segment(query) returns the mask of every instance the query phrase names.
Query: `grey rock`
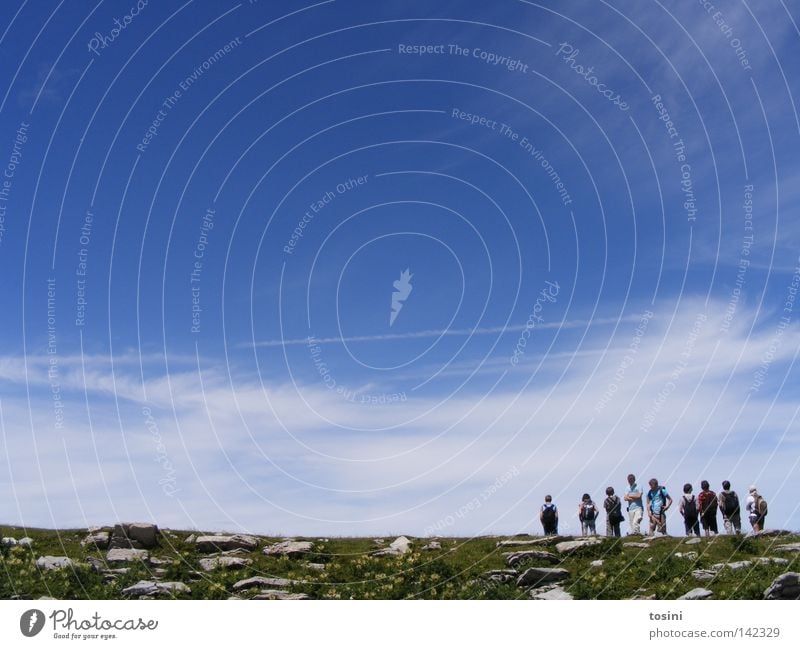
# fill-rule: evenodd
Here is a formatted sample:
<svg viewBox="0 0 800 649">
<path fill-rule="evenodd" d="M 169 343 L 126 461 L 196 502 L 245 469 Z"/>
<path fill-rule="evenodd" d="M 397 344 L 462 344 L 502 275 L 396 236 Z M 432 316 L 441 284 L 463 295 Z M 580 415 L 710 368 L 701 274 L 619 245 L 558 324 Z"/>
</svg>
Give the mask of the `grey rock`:
<svg viewBox="0 0 800 649">
<path fill-rule="evenodd" d="M 528 550 L 508 553 L 503 553 L 506 558 L 507 565 L 512 568 L 529 561 L 542 561 L 557 565 L 560 561 L 558 556 L 549 552 L 541 550 Z"/>
<path fill-rule="evenodd" d="M 566 554 L 582 548 L 597 545 L 602 543 L 602 540 L 595 538 L 587 538 L 571 541 L 566 541 L 555 544 L 556 549 L 559 553 Z"/>
<path fill-rule="evenodd" d="M 122 594 L 134 597 L 141 597 L 139 598 L 150 597 L 162 593 L 191 593 L 190 588 L 182 582 L 162 582 L 142 580 L 122 590 Z"/>
<path fill-rule="evenodd" d="M 284 541 L 263 548 L 263 554 L 270 556 L 281 556 L 296 557 L 311 552 L 313 547 L 313 543 L 309 541 Z"/>
<path fill-rule="evenodd" d="M 383 539 L 373 539 L 373 543 L 377 545 L 381 546 L 385 544 L 385 540 Z"/>
<path fill-rule="evenodd" d="M 0 541 L 0 545 L 4 546 L 5 547 L 13 547 L 17 545 L 18 543 L 16 539 L 12 537 L 3 537 Z"/>
<path fill-rule="evenodd" d="M 772 564 L 777 565 L 787 565 L 791 562 L 789 560 L 784 558 L 768 557 L 760 557 L 755 561 L 762 565 L 768 565 Z"/>
<path fill-rule="evenodd" d="M 574 597 L 560 587 L 556 587 L 543 591 L 545 592 L 537 592 L 536 594 L 532 594 L 532 598 L 536 600 L 572 600 Z"/>
<path fill-rule="evenodd" d="M 769 587 L 764 592 L 764 598 L 768 600 L 795 600 L 800 599 L 800 573 L 794 572 L 787 572 L 777 577 Z"/>
<path fill-rule="evenodd" d="M 623 547 L 634 548 L 639 548 L 648 549 L 650 548 L 650 544 L 646 542 L 627 542 L 623 543 Z"/>
<path fill-rule="evenodd" d="M 193 533 L 187 537 L 186 538 L 184 542 L 188 544 L 192 544 L 196 543 L 197 537 L 197 535 Z"/>
<path fill-rule="evenodd" d="M 396 539 L 385 549 L 375 552 L 373 556 L 396 556 L 403 555 L 411 551 L 411 542 L 406 536 L 401 536 Z"/>
<path fill-rule="evenodd" d="M 697 552 L 692 551 L 688 552 L 677 552 L 673 555 L 675 558 L 692 560 L 696 560 L 699 556 Z"/>
<path fill-rule="evenodd" d="M 168 559 L 156 557 L 150 557 L 149 560 L 150 565 L 155 566 L 166 566 L 171 565 L 172 561 L 171 559 Z"/>
<path fill-rule="evenodd" d="M 276 577 L 269 577 L 256 576 L 238 581 L 232 586 L 232 590 L 236 592 L 253 588 L 258 588 L 265 589 L 274 588 L 280 589 L 299 583 L 294 580 Z"/>
<path fill-rule="evenodd" d="M 719 563 L 711 565 L 709 570 L 719 571 L 724 569 L 733 570 L 742 570 L 753 566 L 752 561 L 739 561 L 737 562 Z"/>
<path fill-rule="evenodd" d="M 36 567 L 42 570 L 53 570 L 71 567 L 75 564 L 71 559 L 65 556 L 51 556 L 50 555 L 39 557 L 36 561 Z"/>
<path fill-rule="evenodd" d="M 788 530 L 778 529 L 768 529 L 754 534 L 763 537 L 773 537 L 793 535 L 794 533 Z"/>
<path fill-rule="evenodd" d="M 424 546 L 420 549 L 426 551 L 433 551 L 442 549 L 441 543 L 437 541 L 432 541 Z"/>
<path fill-rule="evenodd" d="M 564 580 L 569 576 L 569 571 L 561 568 L 553 568 L 531 567 L 521 574 L 517 580 L 516 585 L 521 587 L 532 586 L 538 586 Z"/>
<path fill-rule="evenodd" d="M 515 570 L 499 569 L 501 570 L 492 570 L 488 571 L 482 575 L 484 579 L 491 581 L 502 583 L 508 583 L 515 580 L 519 573 Z"/>
<path fill-rule="evenodd" d="M 691 545 L 698 544 L 702 542 L 702 539 L 699 537 L 694 537 L 689 539 L 684 542 L 687 545 Z"/>
<path fill-rule="evenodd" d="M 326 570 L 326 564 L 309 562 L 304 565 L 310 570 L 318 572 L 322 572 Z"/>
<path fill-rule="evenodd" d="M 215 557 L 208 557 L 199 560 L 199 564 L 202 569 L 207 572 L 220 568 L 231 570 L 245 568 L 253 562 L 250 559 L 238 557 L 224 556 L 217 556 Z"/>
<path fill-rule="evenodd" d="M 774 550 L 778 552 L 789 552 L 793 553 L 796 552 L 800 552 L 800 543 L 793 543 L 789 544 L 785 544 L 777 546 Z"/>
<path fill-rule="evenodd" d="M 286 591 L 273 589 L 265 590 L 251 598 L 253 600 L 307 600 L 311 598 L 306 593 L 291 593 Z"/>
<path fill-rule="evenodd" d="M 703 581 L 709 581 L 715 579 L 717 575 L 716 571 L 703 569 L 700 569 L 692 571 L 692 577 L 698 580 Z"/>
<path fill-rule="evenodd" d="M 599 559 L 590 562 L 590 567 L 594 568 L 598 568 L 602 567 L 604 563 L 604 559 Z"/>
<path fill-rule="evenodd" d="M 99 531 L 90 533 L 80 542 L 82 546 L 86 546 L 95 547 L 99 549 L 108 549 L 110 542 L 110 533 L 107 531 Z"/>
<path fill-rule="evenodd" d="M 258 542 L 256 538 L 250 535 L 236 534 L 231 535 L 207 535 L 197 537 L 196 542 L 197 549 L 202 552 L 209 552 L 233 550 L 240 549 L 248 551 L 252 551 L 257 548 Z"/>
<path fill-rule="evenodd" d="M 554 535 L 543 537 L 533 538 L 525 540 L 512 539 L 502 540 L 496 543 L 496 547 L 521 547 L 535 545 L 547 545 L 564 541 L 573 540 L 573 537 L 567 536 L 558 536 Z"/>
<path fill-rule="evenodd" d="M 17 545 L 21 547 L 25 547 L 29 548 L 32 547 L 33 543 L 33 539 L 29 537 L 23 537 L 17 541 Z"/>
<path fill-rule="evenodd" d="M 702 600 L 711 598 L 713 596 L 713 592 L 709 590 L 701 588 L 695 588 L 681 596 L 676 599 L 681 600 Z"/>
<path fill-rule="evenodd" d="M 109 550 L 106 555 L 106 561 L 109 563 L 121 563 L 139 561 L 146 562 L 149 557 L 149 552 L 143 549 L 125 548 L 115 548 Z"/>
<path fill-rule="evenodd" d="M 119 523 L 114 526 L 108 548 L 113 549 L 117 548 L 150 549 L 157 545 L 158 529 L 156 525 L 148 523 Z"/>
</svg>

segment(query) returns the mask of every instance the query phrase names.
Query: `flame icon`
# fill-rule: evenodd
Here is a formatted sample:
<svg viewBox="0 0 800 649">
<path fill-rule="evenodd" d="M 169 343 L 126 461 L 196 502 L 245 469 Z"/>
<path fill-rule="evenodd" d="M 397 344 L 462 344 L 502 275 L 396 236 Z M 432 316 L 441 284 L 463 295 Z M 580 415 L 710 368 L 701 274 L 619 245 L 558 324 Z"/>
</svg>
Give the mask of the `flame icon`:
<svg viewBox="0 0 800 649">
<path fill-rule="evenodd" d="M 410 282 L 412 275 L 407 267 L 405 271 L 401 272 L 399 279 L 394 281 L 393 285 L 396 290 L 392 294 L 392 298 L 390 318 L 390 327 L 392 326 L 399 313 L 403 306 L 403 304 L 410 294 L 413 288 Z"/>
<path fill-rule="evenodd" d="M 20 630 L 25 637 L 32 637 L 38 634 L 44 626 L 45 622 L 45 617 L 43 612 L 37 609 L 30 609 L 23 613 L 20 619 Z"/>
</svg>

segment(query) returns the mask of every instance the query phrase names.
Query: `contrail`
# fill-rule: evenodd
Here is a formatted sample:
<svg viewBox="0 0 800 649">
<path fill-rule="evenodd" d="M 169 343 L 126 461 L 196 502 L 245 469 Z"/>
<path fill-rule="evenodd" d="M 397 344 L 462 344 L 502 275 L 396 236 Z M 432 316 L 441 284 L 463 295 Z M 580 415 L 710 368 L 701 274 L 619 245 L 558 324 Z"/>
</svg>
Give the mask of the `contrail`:
<svg viewBox="0 0 800 649">
<path fill-rule="evenodd" d="M 490 327 L 469 329 L 447 329 L 429 330 L 392 334 L 318 338 L 313 338 L 316 344 L 352 342 L 366 342 L 452 336 L 488 335 L 500 333 L 524 331 L 526 324 L 518 325 Z M 600 318 L 589 321 L 585 320 L 579 320 L 537 324 L 537 329 L 569 329 L 580 328 L 592 325 L 601 325 L 638 321 L 639 316 L 628 316 L 623 318 Z M 308 345 L 308 338 L 298 338 L 294 339 L 258 341 L 254 343 L 249 343 L 242 345 L 249 347 L 277 347 L 287 345 Z"/>
</svg>

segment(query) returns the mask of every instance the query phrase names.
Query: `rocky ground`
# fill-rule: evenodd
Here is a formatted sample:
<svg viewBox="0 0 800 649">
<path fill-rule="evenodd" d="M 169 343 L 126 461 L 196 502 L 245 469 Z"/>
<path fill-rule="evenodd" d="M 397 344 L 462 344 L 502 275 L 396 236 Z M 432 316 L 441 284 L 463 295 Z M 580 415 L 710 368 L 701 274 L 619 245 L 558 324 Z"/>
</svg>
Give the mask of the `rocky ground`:
<svg viewBox="0 0 800 649">
<path fill-rule="evenodd" d="M 800 599 L 800 534 L 771 530 L 756 536 L 719 536 L 708 539 L 663 537 L 625 537 L 621 539 L 528 536 L 459 538 L 281 538 L 236 534 L 162 530 L 148 523 L 126 523 L 86 530 L 37 530 L 0 526 L 0 599 L 141 599 L 164 598 L 191 599 L 760 599 Z"/>
</svg>

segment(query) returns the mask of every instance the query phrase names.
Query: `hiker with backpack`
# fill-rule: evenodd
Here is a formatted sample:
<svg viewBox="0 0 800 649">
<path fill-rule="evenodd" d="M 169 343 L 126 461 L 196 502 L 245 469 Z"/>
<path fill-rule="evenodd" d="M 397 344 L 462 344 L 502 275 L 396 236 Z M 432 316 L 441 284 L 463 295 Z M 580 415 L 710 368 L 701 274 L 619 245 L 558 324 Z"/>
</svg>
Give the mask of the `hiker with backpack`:
<svg viewBox="0 0 800 649">
<path fill-rule="evenodd" d="M 589 494 L 585 493 L 582 498 L 578 512 L 582 533 L 583 536 L 596 535 L 596 527 L 597 509 Z"/>
<path fill-rule="evenodd" d="M 698 537 L 701 535 L 697 501 L 696 497 L 692 493 L 692 484 L 686 483 L 683 488 L 683 494 L 679 506 L 679 511 L 684 519 L 686 535 L 691 536 L 694 532 Z"/>
<path fill-rule="evenodd" d="M 746 509 L 754 533 L 758 533 L 764 530 L 765 519 L 768 512 L 767 503 L 765 499 L 759 494 L 755 486 L 749 487 L 749 495 L 746 502 Z"/>
<path fill-rule="evenodd" d="M 649 482 L 650 489 L 647 494 L 647 502 L 649 521 L 649 534 L 653 535 L 657 532 L 667 535 L 666 522 L 666 512 L 673 502 L 664 486 L 660 486 L 657 479 L 653 478 Z"/>
<path fill-rule="evenodd" d="M 629 474 L 627 478 L 629 487 L 623 497 L 627 505 L 627 509 L 630 529 L 627 535 L 639 535 L 641 522 L 642 522 L 644 509 L 642 499 L 643 495 L 636 482 L 636 478 L 634 474 Z"/>
<path fill-rule="evenodd" d="M 698 497 L 698 503 L 701 521 L 706 538 L 712 534 L 716 535 L 718 533 L 717 520 L 717 511 L 718 503 L 717 494 L 711 489 L 708 481 L 704 479 L 701 483 L 701 491 Z"/>
<path fill-rule="evenodd" d="M 621 501 L 619 497 L 615 495 L 614 487 L 609 486 L 606 490 L 607 497 L 604 502 L 604 507 L 607 514 L 606 536 L 621 537 L 620 525 L 624 518 L 621 512 Z"/>
<path fill-rule="evenodd" d="M 542 524 L 545 536 L 558 534 L 558 511 L 556 506 L 552 502 L 552 495 L 545 495 L 545 501 L 540 510 L 540 521 Z"/>
<path fill-rule="evenodd" d="M 719 508 L 722 513 L 724 530 L 728 534 L 741 534 L 741 528 L 740 505 L 737 493 L 731 489 L 729 480 L 722 481 L 722 489 L 718 496 Z"/>
</svg>

